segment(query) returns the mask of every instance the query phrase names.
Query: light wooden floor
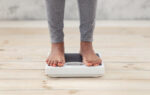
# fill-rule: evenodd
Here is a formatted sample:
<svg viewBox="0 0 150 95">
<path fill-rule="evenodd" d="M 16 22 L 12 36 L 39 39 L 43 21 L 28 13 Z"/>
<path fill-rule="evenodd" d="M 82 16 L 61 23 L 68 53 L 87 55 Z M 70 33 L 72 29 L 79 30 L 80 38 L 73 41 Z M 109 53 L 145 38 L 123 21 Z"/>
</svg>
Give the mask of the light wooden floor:
<svg viewBox="0 0 150 95">
<path fill-rule="evenodd" d="M 103 60 L 105 64 L 106 72 L 105 76 L 98 78 L 51 78 L 47 77 L 44 73 L 45 60 L 48 52 L 50 48 L 48 29 L 43 27 L 39 28 L 34 27 L 26 28 L 21 27 L 19 28 L 12 27 L 10 28 L 4 27 L 6 28 L 1 27 L 0 30 L 0 95 L 150 95 L 150 27 L 96 27 L 94 38 L 95 38 L 94 45 L 96 51 L 101 52 Z M 66 27 L 65 32 L 66 52 L 79 52 L 79 41 L 80 36 L 79 35 L 78 28 L 72 28 Z"/>
</svg>

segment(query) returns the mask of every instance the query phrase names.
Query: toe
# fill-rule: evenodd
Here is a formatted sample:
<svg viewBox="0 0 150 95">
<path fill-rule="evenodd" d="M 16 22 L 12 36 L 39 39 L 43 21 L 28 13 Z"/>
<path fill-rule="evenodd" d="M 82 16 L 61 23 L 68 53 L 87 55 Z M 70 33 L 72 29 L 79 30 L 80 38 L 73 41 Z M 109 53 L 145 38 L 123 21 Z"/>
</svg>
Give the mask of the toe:
<svg viewBox="0 0 150 95">
<path fill-rule="evenodd" d="M 56 67 L 57 65 L 57 61 L 54 61 L 53 66 Z"/>
<path fill-rule="evenodd" d="M 65 63 L 63 60 L 59 60 L 58 63 L 59 68 L 60 67 L 64 66 L 64 62 Z"/>
<path fill-rule="evenodd" d="M 51 66 L 53 66 L 54 61 L 52 59 L 50 65 Z"/>
<path fill-rule="evenodd" d="M 103 62 L 99 62 L 98 65 L 101 65 L 102 63 Z"/>
<path fill-rule="evenodd" d="M 92 63 L 88 62 L 85 62 L 85 65 L 88 66 L 92 66 Z"/>
<path fill-rule="evenodd" d="M 59 68 L 60 67 L 64 66 L 64 62 L 63 61 L 59 61 L 58 64 Z"/>
<path fill-rule="evenodd" d="M 90 66 L 94 65 L 93 64 L 89 62 L 88 65 Z"/>
<path fill-rule="evenodd" d="M 56 64 L 53 63 L 53 67 L 56 67 Z"/>
<path fill-rule="evenodd" d="M 48 57 L 45 62 L 48 64 L 48 59 L 49 61 Z"/>
<path fill-rule="evenodd" d="M 101 65 L 102 64 L 102 60 L 97 64 Z"/>
<path fill-rule="evenodd" d="M 60 62 L 58 63 L 60 67 L 64 66 L 64 63 L 62 62 Z"/>
<path fill-rule="evenodd" d="M 51 66 L 51 61 L 49 59 L 47 64 L 49 65 L 47 66 Z"/>
<path fill-rule="evenodd" d="M 99 64 L 97 63 L 95 64 L 93 65 L 95 66 L 99 66 Z"/>
</svg>

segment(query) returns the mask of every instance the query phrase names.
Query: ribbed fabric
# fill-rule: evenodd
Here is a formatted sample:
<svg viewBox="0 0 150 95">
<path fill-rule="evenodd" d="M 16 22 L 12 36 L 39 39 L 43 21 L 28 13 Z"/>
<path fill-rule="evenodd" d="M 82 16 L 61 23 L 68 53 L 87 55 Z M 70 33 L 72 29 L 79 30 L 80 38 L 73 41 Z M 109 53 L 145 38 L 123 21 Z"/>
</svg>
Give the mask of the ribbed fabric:
<svg viewBox="0 0 150 95">
<path fill-rule="evenodd" d="M 64 14 L 65 4 L 65 0 L 46 0 L 47 11 L 48 17 L 48 22 L 51 36 L 50 39 L 51 37 L 51 42 L 54 43 L 63 42 L 64 40 L 64 35 L 63 31 L 64 25 Z M 78 0 L 79 11 L 80 15 L 80 35 L 81 33 L 80 37 L 81 41 L 88 41 L 92 42 L 93 40 L 93 33 L 95 26 L 96 6 L 97 8 L 97 0 Z"/>
</svg>

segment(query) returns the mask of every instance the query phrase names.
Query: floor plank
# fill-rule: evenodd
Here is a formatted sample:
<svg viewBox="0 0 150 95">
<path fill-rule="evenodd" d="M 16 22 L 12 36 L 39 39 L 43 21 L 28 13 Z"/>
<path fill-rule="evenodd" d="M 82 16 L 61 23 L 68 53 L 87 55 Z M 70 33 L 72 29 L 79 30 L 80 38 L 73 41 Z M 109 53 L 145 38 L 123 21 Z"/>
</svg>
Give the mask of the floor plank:
<svg viewBox="0 0 150 95">
<path fill-rule="evenodd" d="M 0 94 L 5 95 L 36 95 L 34 94 L 39 95 L 54 95 L 58 94 L 61 95 L 59 94 L 64 95 L 73 95 L 71 94 L 76 95 L 97 95 L 101 94 L 106 95 L 149 95 L 150 91 L 148 90 L 143 89 L 145 90 L 124 90 L 126 89 L 120 90 L 41 90 L 37 89 L 39 90 L 19 90 L 9 91 L 11 90 L 7 91 L 8 90 L 4 91 L 0 91 Z"/>
<path fill-rule="evenodd" d="M 55 79 L 47 80 L 49 79 L 45 80 L 17 80 L 17 84 L 16 84 L 15 80 L 1 80 L 0 86 L 0 90 L 24 90 L 35 90 L 33 89 L 40 90 L 51 90 L 64 89 L 64 90 L 68 89 L 68 90 L 72 89 L 79 90 L 112 90 L 143 90 L 150 90 L 150 80 L 98 80 L 95 78 L 89 80 L 89 78 L 75 79 L 76 78 L 68 79 L 59 79 L 53 78 Z"/>
<path fill-rule="evenodd" d="M 44 70 L 0 70 L 0 80 L 4 79 L 6 80 L 10 80 L 15 79 L 16 81 L 18 80 L 31 79 L 35 80 L 48 79 L 46 78 L 50 79 L 52 78 L 47 77 L 44 72 Z M 111 80 L 109 79 L 118 80 L 139 80 L 141 79 L 150 80 L 150 71 L 133 71 L 135 70 L 125 71 L 126 70 L 122 71 L 123 70 L 119 71 L 107 71 L 107 70 L 106 68 L 105 76 L 98 78 L 96 79 L 99 80 Z"/>
</svg>

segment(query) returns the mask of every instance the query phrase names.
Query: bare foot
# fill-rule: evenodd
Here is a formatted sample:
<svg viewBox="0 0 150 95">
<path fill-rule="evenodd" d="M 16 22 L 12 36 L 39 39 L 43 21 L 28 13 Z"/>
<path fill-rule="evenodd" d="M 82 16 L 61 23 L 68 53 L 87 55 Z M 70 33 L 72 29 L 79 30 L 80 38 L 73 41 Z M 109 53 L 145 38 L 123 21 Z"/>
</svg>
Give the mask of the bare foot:
<svg viewBox="0 0 150 95">
<path fill-rule="evenodd" d="M 102 61 L 95 53 L 93 49 L 92 42 L 81 42 L 80 49 L 80 54 L 82 55 L 83 59 L 83 63 L 88 66 L 96 66 L 100 65 Z"/>
<path fill-rule="evenodd" d="M 50 54 L 46 60 L 46 63 L 50 66 L 56 67 L 57 66 L 62 67 L 65 63 L 64 50 L 64 43 L 62 42 L 60 43 L 52 43 L 51 53 Z"/>
</svg>

